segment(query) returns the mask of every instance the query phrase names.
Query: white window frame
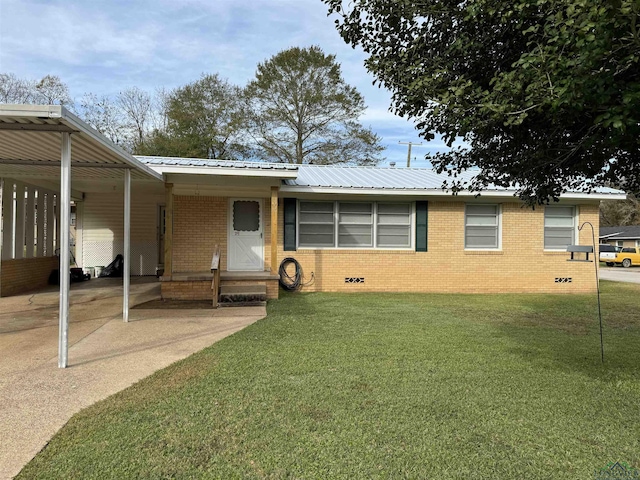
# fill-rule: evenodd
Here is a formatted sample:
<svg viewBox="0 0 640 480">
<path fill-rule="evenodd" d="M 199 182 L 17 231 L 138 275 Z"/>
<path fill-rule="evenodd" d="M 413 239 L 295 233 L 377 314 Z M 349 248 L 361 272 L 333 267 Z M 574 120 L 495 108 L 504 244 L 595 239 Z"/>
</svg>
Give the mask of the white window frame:
<svg viewBox="0 0 640 480">
<path fill-rule="evenodd" d="M 378 202 L 374 202 L 374 209 L 375 211 L 373 228 L 375 249 L 387 249 L 391 250 L 400 249 L 402 250 L 414 248 L 415 232 L 414 226 L 415 224 L 414 217 L 415 219 L 415 202 L 393 202 L 382 201 Z M 378 233 L 379 221 L 378 210 L 379 204 L 389 205 L 393 204 L 400 205 L 409 205 L 409 244 L 406 246 L 396 246 L 378 247 Z M 408 225 L 402 224 L 381 224 L 384 226 L 398 226 L 405 227 Z"/>
<path fill-rule="evenodd" d="M 415 227 L 416 223 L 415 218 L 416 213 L 415 206 L 415 201 L 380 201 L 376 200 L 366 201 L 361 200 L 353 201 L 347 199 L 343 200 L 328 201 L 324 200 L 306 199 L 297 199 L 296 206 L 296 250 L 361 250 L 410 251 L 415 249 Z M 300 246 L 300 202 L 330 203 L 334 204 L 333 210 L 334 222 L 334 245 L 322 247 L 320 246 Z M 361 203 L 373 205 L 372 214 L 372 238 L 373 246 L 368 246 L 362 247 L 354 246 L 342 247 L 338 246 L 339 236 L 339 203 Z M 377 247 L 377 237 L 378 203 L 387 204 L 400 204 L 409 205 L 410 233 L 409 246 L 405 247 Z"/>
<path fill-rule="evenodd" d="M 333 242 L 335 247 L 337 240 L 336 215 L 336 202 L 332 201 L 317 200 L 304 200 L 298 199 L 296 203 L 296 245 L 297 249 L 330 249 L 334 247 L 325 246 L 300 246 L 300 240 L 301 210 L 300 206 L 301 202 L 316 203 L 324 203 L 333 205 L 332 215 L 333 219 Z M 328 223 L 318 223 L 324 225 L 328 225 Z M 313 222 L 306 224 L 315 224 Z"/>
<path fill-rule="evenodd" d="M 335 237 L 334 244 L 336 248 L 347 249 L 371 249 L 376 248 L 377 242 L 376 244 L 377 239 L 375 233 L 375 225 L 377 221 L 377 202 L 339 201 L 335 202 L 334 211 L 336 215 L 334 219 Z M 352 225 L 363 226 L 368 225 L 371 230 L 371 244 L 359 246 L 355 245 L 349 246 L 340 246 L 340 225 Z M 371 209 L 370 210 L 371 220 L 368 224 L 364 223 L 359 224 L 357 223 L 340 223 L 340 204 L 353 204 L 370 205 Z M 352 212 L 342 212 L 347 214 Z"/>
<path fill-rule="evenodd" d="M 465 207 L 463 223 L 463 235 L 464 251 L 502 251 L 502 204 L 492 203 L 467 203 Z M 488 206 L 497 207 L 497 247 L 466 247 L 467 227 L 467 206 Z"/>
<path fill-rule="evenodd" d="M 566 247 L 564 248 L 547 248 L 545 245 L 545 232 L 546 228 L 545 222 L 547 209 L 550 208 L 552 209 L 556 207 L 569 207 L 573 208 L 573 215 L 574 223 L 572 244 L 577 244 L 577 240 L 579 237 L 579 232 L 578 228 L 579 224 L 579 209 L 577 205 L 566 205 L 546 205 L 543 214 L 543 230 L 542 234 L 543 246 L 544 251 L 555 252 L 566 251 Z"/>
</svg>

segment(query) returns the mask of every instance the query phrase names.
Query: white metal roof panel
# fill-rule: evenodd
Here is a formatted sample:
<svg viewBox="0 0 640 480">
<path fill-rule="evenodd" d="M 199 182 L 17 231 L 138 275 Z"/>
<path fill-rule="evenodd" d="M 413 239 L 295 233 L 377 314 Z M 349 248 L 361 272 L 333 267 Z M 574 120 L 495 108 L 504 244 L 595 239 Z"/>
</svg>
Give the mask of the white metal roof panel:
<svg viewBox="0 0 640 480">
<path fill-rule="evenodd" d="M 399 189 L 405 190 L 426 189 L 441 189 L 444 181 L 451 178 L 446 174 L 437 174 L 432 169 L 418 168 L 394 168 L 334 166 L 301 165 L 296 179 L 284 181 L 288 185 L 297 186 L 342 188 L 347 189 L 388 189 L 392 190 Z M 474 173 L 467 173 L 469 180 L 473 177 Z"/>
<path fill-rule="evenodd" d="M 71 132 L 71 148 L 72 178 L 114 178 L 123 176 L 122 169 L 129 168 L 133 179 L 149 179 L 162 180 L 161 176 L 110 141 L 63 107 L 58 105 L 0 105 L 0 176 L 18 178 L 24 176 L 50 177 L 55 178 L 59 176 L 61 156 L 61 132 Z"/>
<path fill-rule="evenodd" d="M 285 185 L 292 187 L 305 187 L 322 189 L 337 188 L 347 190 L 369 190 L 392 191 L 405 190 L 416 191 L 425 190 L 442 192 L 443 183 L 454 179 L 446 173 L 437 174 L 433 169 L 419 168 L 369 167 L 301 165 L 296 178 L 285 180 Z M 596 187 L 592 193 L 618 196 L 625 195 L 622 191 L 606 187 Z M 471 169 L 457 175 L 456 180 L 471 182 L 480 170 Z M 483 191 L 506 193 L 515 193 L 516 188 L 506 188 L 493 185 L 489 185 Z M 581 192 L 570 192 L 575 196 Z M 586 199 L 590 194 L 583 193 Z"/>
<path fill-rule="evenodd" d="M 150 166 L 189 166 L 200 167 L 223 168 L 251 169 L 268 170 L 298 171 L 298 165 L 279 163 L 257 162 L 236 161 L 213 159 L 205 159 L 174 157 L 150 156 L 136 156 L 136 158 L 143 163 Z"/>
</svg>

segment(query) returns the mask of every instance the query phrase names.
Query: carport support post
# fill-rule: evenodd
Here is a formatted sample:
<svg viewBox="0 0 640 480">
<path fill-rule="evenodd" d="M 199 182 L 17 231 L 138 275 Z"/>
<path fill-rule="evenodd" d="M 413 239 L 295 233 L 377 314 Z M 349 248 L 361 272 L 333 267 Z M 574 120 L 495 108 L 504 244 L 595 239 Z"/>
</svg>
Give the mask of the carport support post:
<svg viewBox="0 0 640 480">
<path fill-rule="evenodd" d="M 130 218 L 131 196 L 131 174 L 130 169 L 125 169 L 124 172 L 124 253 L 123 292 L 123 322 L 129 322 L 129 302 L 130 280 Z"/>
<path fill-rule="evenodd" d="M 60 225 L 60 266 L 59 270 L 60 274 L 59 326 L 59 349 L 58 364 L 59 368 L 66 368 L 68 363 L 68 335 L 69 313 L 70 267 L 70 259 L 69 255 L 70 247 L 70 222 L 71 180 L 71 139 L 69 133 L 65 132 L 61 134 L 61 168 L 60 195 L 58 199 L 58 210 Z"/>
</svg>

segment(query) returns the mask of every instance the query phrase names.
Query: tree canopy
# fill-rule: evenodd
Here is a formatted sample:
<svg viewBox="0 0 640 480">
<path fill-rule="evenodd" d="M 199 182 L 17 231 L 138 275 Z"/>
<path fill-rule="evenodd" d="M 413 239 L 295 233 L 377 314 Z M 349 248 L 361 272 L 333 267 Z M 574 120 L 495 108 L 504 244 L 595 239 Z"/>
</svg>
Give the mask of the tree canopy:
<svg viewBox="0 0 640 480">
<path fill-rule="evenodd" d="M 415 119 L 422 136 L 429 140 L 439 133 L 449 146 L 461 138 L 465 145 L 429 158 L 438 170 L 456 172 L 473 167 L 482 169 L 471 188 L 481 189 L 489 184 L 517 187 L 520 197 L 531 203 L 545 203 L 568 189 L 589 190 L 598 185 L 615 183 L 630 191 L 640 191 L 640 38 L 639 3 L 635 0 L 483 0 L 452 2 L 443 0 L 399 1 L 373 0 L 323 0 L 337 17 L 336 25 L 344 40 L 354 46 L 360 45 L 368 55 L 366 66 L 379 83 L 392 91 L 392 109 L 398 114 Z M 462 186 L 455 176 L 450 183 L 454 190 Z"/>
<path fill-rule="evenodd" d="M 73 109 L 73 101 L 70 96 L 68 87 L 58 76 L 50 75 L 46 75 L 39 80 L 31 80 L 17 77 L 14 73 L 0 73 L 0 103 L 33 104 L 59 104 L 67 107 Z"/>
<path fill-rule="evenodd" d="M 602 201 L 600 207 L 600 226 L 619 226 L 640 225 L 640 200 L 631 193 L 626 200 L 616 201 Z"/>
<path fill-rule="evenodd" d="M 203 74 L 199 80 L 179 88 L 168 93 L 165 104 L 166 126 L 152 132 L 142 145 L 136 149 L 137 153 L 155 155 L 180 156 L 200 158 L 217 158 L 233 160 L 243 159 L 249 156 L 250 149 L 243 138 L 245 122 L 243 111 L 242 92 L 240 88 L 231 84 L 216 74 Z"/>
<path fill-rule="evenodd" d="M 361 125 L 358 119 L 365 109 L 364 99 L 356 89 L 346 83 L 334 55 L 326 55 L 317 45 L 307 48 L 294 47 L 280 52 L 257 67 L 256 78 L 248 84 L 245 92 L 249 108 L 250 132 L 258 148 L 258 153 L 262 158 L 273 161 L 296 164 L 309 163 L 320 164 L 337 163 L 376 164 L 380 159 L 379 155 L 383 148 L 377 135 Z"/>
</svg>

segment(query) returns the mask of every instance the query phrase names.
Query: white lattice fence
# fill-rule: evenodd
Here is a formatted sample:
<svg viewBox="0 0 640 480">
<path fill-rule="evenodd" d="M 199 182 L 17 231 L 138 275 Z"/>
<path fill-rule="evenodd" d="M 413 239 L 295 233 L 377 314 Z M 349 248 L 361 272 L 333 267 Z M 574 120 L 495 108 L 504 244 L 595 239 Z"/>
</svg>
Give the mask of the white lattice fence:
<svg viewBox="0 0 640 480">
<path fill-rule="evenodd" d="M 123 250 L 123 243 L 120 241 L 84 241 L 83 252 L 82 266 L 86 267 L 105 266 L 111 263 L 117 254 L 122 254 Z M 157 242 L 131 242 L 131 275 L 155 275 L 158 256 L 158 246 Z"/>
</svg>

